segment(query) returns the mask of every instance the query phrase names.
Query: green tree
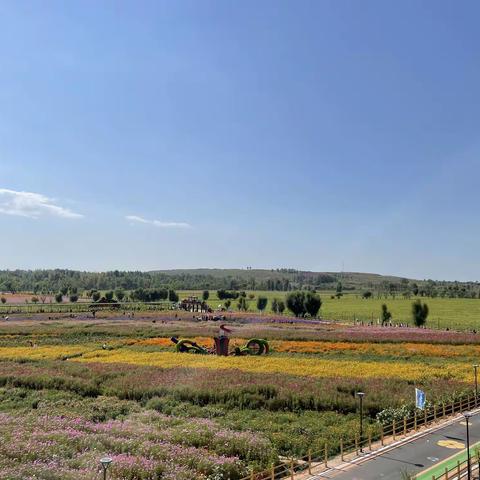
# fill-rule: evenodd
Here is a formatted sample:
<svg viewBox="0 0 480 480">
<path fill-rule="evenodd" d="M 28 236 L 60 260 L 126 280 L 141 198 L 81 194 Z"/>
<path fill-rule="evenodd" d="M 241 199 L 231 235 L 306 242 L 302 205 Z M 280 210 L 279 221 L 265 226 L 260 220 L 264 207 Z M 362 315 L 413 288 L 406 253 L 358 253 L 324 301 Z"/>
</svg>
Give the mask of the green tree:
<svg viewBox="0 0 480 480">
<path fill-rule="evenodd" d="M 225 308 L 228 310 L 231 305 L 231 300 L 226 300 L 224 304 Z"/>
<path fill-rule="evenodd" d="M 318 294 L 308 291 L 307 291 L 305 295 L 304 302 L 305 311 L 312 317 L 316 317 L 317 316 L 322 304 L 321 298 Z"/>
<path fill-rule="evenodd" d="M 115 291 L 115 295 L 118 301 L 122 302 L 122 301 L 125 297 L 125 293 L 122 289 L 118 289 Z"/>
<path fill-rule="evenodd" d="M 1 303 L 4 304 L 8 301 L 7 300 L 6 298 L 2 296 L 0 299 Z"/>
<path fill-rule="evenodd" d="M 286 306 L 285 307 L 285 302 L 283 300 L 279 300 L 278 303 L 278 313 L 282 314 L 285 310 Z"/>
<path fill-rule="evenodd" d="M 63 296 L 61 292 L 55 295 L 55 301 L 58 303 L 62 303 L 63 299 Z"/>
<path fill-rule="evenodd" d="M 244 297 L 240 297 L 238 302 L 237 305 L 238 310 L 243 311 L 247 311 L 248 309 L 248 307 L 246 299 Z"/>
<path fill-rule="evenodd" d="M 289 310 L 297 317 L 304 316 L 306 312 L 304 303 L 305 299 L 305 293 L 301 291 L 295 291 L 288 294 L 286 298 L 286 305 Z"/>
<path fill-rule="evenodd" d="M 264 311 L 268 303 L 268 298 L 264 297 L 258 297 L 257 302 L 257 309 L 262 312 Z"/>
<path fill-rule="evenodd" d="M 114 293 L 113 291 L 109 291 L 105 293 L 105 300 L 109 303 L 111 303 L 113 301 Z"/>
<path fill-rule="evenodd" d="M 278 304 L 279 300 L 277 298 L 273 298 L 271 306 L 271 308 L 274 313 L 278 313 Z"/>
<path fill-rule="evenodd" d="M 96 302 L 100 299 L 101 295 L 100 292 L 96 291 L 94 291 L 91 296 L 92 300 L 95 302 Z"/>
<path fill-rule="evenodd" d="M 342 294 L 343 290 L 343 286 L 341 281 L 340 280 L 337 284 L 336 289 L 336 294 Z"/>
<path fill-rule="evenodd" d="M 209 292 L 208 290 L 204 290 L 202 294 L 202 297 L 203 301 L 207 301 L 209 298 Z"/>
<path fill-rule="evenodd" d="M 388 309 L 386 304 L 382 304 L 381 311 L 381 317 L 382 325 L 383 325 L 389 322 L 392 317 L 392 315 L 390 311 Z"/>
<path fill-rule="evenodd" d="M 364 293 L 363 291 L 362 298 L 364 299 L 368 299 L 372 297 L 372 292 L 370 291 L 365 291 Z"/>
<path fill-rule="evenodd" d="M 37 304 L 39 302 L 39 298 L 35 296 L 34 295 L 31 299 L 32 303 Z"/>
<path fill-rule="evenodd" d="M 79 297 L 78 296 L 77 294 L 71 294 L 69 297 L 69 299 L 71 303 L 75 303 L 77 302 Z"/>
<path fill-rule="evenodd" d="M 414 324 L 418 327 L 425 325 L 429 313 L 429 309 L 427 303 L 423 303 L 419 300 L 412 303 L 412 316 Z"/>
<path fill-rule="evenodd" d="M 179 297 L 177 293 L 172 289 L 171 290 L 170 288 L 168 297 L 169 301 L 173 302 L 177 302 L 179 301 Z"/>
</svg>

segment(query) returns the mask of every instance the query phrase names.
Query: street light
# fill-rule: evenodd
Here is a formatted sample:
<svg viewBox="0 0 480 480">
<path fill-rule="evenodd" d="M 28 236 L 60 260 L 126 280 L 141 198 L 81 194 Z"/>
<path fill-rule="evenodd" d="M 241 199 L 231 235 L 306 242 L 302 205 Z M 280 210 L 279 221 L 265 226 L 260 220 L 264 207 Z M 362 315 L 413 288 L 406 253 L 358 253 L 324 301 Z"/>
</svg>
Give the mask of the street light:
<svg viewBox="0 0 480 480">
<path fill-rule="evenodd" d="M 362 438 L 363 440 L 363 398 L 365 394 L 364 392 L 357 392 L 357 396 L 359 397 L 360 405 L 360 452 L 363 453 Z"/>
<path fill-rule="evenodd" d="M 100 459 L 100 462 L 102 466 L 103 470 L 103 480 L 106 480 L 107 478 L 107 470 L 111 463 L 112 463 L 112 459 L 109 457 L 104 457 Z"/>
<path fill-rule="evenodd" d="M 471 480 L 470 456 L 470 449 L 469 428 L 469 420 L 472 415 L 470 412 L 464 412 L 463 415 L 466 421 L 466 436 L 467 456 L 467 480 Z"/>
<path fill-rule="evenodd" d="M 478 395 L 478 369 L 479 365 L 478 364 L 474 364 L 476 365 L 473 365 L 474 370 L 475 382 L 475 405 L 477 405 Z"/>
</svg>

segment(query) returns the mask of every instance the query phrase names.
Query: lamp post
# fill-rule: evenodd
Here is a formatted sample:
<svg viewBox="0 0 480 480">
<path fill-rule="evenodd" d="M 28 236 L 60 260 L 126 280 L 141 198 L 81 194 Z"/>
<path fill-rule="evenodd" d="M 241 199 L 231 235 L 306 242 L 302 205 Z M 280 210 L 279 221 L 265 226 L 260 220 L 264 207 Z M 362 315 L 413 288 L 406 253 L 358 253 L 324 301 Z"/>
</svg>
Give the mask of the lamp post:
<svg viewBox="0 0 480 480">
<path fill-rule="evenodd" d="M 478 393 L 478 369 L 479 365 L 478 364 L 474 364 L 476 365 L 473 365 L 474 370 L 475 384 L 475 405 L 477 405 Z"/>
<path fill-rule="evenodd" d="M 466 423 L 466 436 L 467 456 L 467 480 L 471 480 L 470 455 L 470 449 L 469 428 L 469 418 L 471 417 L 471 413 L 466 411 L 463 415 L 465 419 Z"/>
<path fill-rule="evenodd" d="M 100 462 L 102 466 L 103 470 L 103 480 L 106 480 L 107 478 L 107 470 L 112 462 L 112 459 L 109 457 L 104 457 L 100 459 Z"/>
<path fill-rule="evenodd" d="M 360 440 L 360 452 L 363 453 L 362 438 L 363 440 L 363 398 L 365 394 L 364 392 L 357 392 L 357 395 L 359 399 L 360 405 Z"/>
</svg>

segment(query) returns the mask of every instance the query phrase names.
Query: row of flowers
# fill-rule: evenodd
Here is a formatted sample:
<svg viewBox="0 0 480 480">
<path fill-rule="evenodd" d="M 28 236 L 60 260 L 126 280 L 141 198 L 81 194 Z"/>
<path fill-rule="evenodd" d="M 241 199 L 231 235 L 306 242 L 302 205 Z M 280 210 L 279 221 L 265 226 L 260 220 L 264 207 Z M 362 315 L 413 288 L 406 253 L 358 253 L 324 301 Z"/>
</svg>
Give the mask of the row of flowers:
<svg viewBox="0 0 480 480">
<path fill-rule="evenodd" d="M 0 414 L 0 478 L 17 479 L 43 478 L 56 479 L 94 479 L 98 472 L 98 460 L 106 454 L 113 458 L 111 478 L 116 479 L 143 480 L 168 479 L 189 480 L 193 478 L 204 479 L 237 479 L 246 474 L 246 462 L 255 461 L 261 464 L 274 460 L 274 454 L 267 440 L 247 432 L 242 433 L 220 428 L 209 420 L 195 419 L 181 420 L 151 411 L 135 414 L 123 421 L 118 420 L 96 423 L 79 417 L 38 415 L 33 414 L 21 415 Z"/>
</svg>

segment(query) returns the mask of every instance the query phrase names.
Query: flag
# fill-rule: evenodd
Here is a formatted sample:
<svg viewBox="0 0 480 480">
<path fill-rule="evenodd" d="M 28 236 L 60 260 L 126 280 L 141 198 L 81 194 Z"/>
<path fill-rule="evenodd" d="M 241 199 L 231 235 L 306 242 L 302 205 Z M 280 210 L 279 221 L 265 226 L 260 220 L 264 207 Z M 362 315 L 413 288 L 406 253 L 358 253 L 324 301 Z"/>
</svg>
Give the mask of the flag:
<svg viewBox="0 0 480 480">
<path fill-rule="evenodd" d="M 425 404 L 426 400 L 425 392 L 419 389 L 415 388 L 416 403 L 416 407 L 423 410 L 425 408 Z"/>
</svg>

